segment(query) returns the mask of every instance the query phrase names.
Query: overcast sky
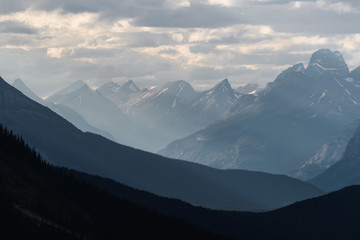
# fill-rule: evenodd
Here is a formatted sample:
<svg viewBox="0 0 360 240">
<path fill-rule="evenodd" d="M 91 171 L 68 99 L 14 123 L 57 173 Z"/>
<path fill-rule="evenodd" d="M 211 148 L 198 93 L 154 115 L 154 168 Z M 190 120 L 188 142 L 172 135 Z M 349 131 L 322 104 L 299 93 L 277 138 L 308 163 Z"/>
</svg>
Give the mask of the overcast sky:
<svg viewBox="0 0 360 240">
<path fill-rule="evenodd" d="M 78 80 L 83 80 L 93 87 L 112 81 L 122 83 L 130 79 L 143 87 L 160 85 L 167 81 L 186 80 L 199 90 L 209 88 L 226 77 L 234 87 L 250 82 L 257 82 L 261 84 L 271 81 L 283 70 L 289 66 L 299 62 L 307 64 L 312 52 L 323 47 L 341 51 L 351 70 L 360 65 L 360 1 L 314 0 L 301 1 L 281 0 L 103 0 L 65 0 L 61 1 L 45 0 L 0 0 L 0 75 L 10 82 L 19 77 L 39 95 L 44 97 Z"/>
</svg>

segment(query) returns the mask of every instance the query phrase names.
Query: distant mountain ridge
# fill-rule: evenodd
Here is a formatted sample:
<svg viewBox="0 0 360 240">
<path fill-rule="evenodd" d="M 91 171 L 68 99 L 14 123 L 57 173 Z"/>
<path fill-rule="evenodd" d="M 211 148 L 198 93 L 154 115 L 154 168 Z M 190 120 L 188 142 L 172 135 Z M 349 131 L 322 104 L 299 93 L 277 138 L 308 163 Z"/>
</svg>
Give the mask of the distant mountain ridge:
<svg viewBox="0 0 360 240">
<path fill-rule="evenodd" d="M 106 98 L 98 91 L 90 89 L 89 86 L 80 80 L 48 97 L 46 101 L 55 103 L 56 104 L 60 104 L 72 109 L 81 115 L 88 123 L 97 128 L 110 133 L 119 142 L 126 145 L 136 146 L 136 138 L 131 138 L 136 135 L 136 127 L 126 115 L 113 103 Z"/>
<path fill-rule="evenodd" d="M 97 90 L 114 103 L 127 114 L 128 117 L 141 126 L 142 138 L 151 140 L 142 145 L 142 149 L 156 151 L 166 146 L 169 142 L 192 133 L 205 127 L 225 117 L 231 108 L 237 101 L 237 99 L 241 94 L 233 90 L 228 80 L 225 79 L 207 91 L 200 92 L 196 92 L 190 84 L 182 80 L 169 82 L 161 86 L 153 88 L 149 90 L 140 91 L 133 81 L 128 81 L 121 86 L 115 83 L 107 83 L 99 87 Z"/>
<path fill-rule="evenodd" d="M 357 239 L 360 235 L 356 224 L 360 221 L 359 216 L 360 186 L 349 187 L 333 193 L 299 202 L 283 208 L 268 212 L 258 213 L 227 211 L 216 211 L 198 207 L 194 207 L 186 203 L 171 199 L 163 198 L 141 191 L 127 187 L 109 180 L 70 170 L 51 166 L 41 161 L 41 157 L 24 142 L 22 138 L 17 137 L 0 127 L 0 177 L 0 209 L 1 237 L 7 239 L 82 239 L 86 238 L 97 239 L 169 239 L 230 239 L 252 239 L 256 240 L 275 239 Z M 118 198 L 109 193 L 114 192 Z M 94 187 L 94 183 L 101 188 Z"/>
<path fill-rule="evenodd" d="M 226 78 L 211 89 L 201 92 L 196 92 L 188 82 L 182 80 L 169 82 L 159 87 L 141 90 L 131 79 L 122 85 L 112 82 L 107 83 L 94 90 L 90 89 L 87 84 L 80 80 L 48 97 L 45 101 L 39 98 L 20 80 L 17 87 L 32 99 L 52 109 L 83 130 L 98 133 L 108 138 L 133 147 L 154 152 L 162 148 L 172 141 L 192 133 L 228 116 L 230 110 L 238 101 L 238 97 L 246 95 L 233 90 L 228 80 Z"/>
<path fill-rule="evenodd" d="M 263 91 L 252 97 L 240 98 L 238 103 L 231 110 L 232 116 L 220 122 L 215 123 L 185 138 L 175 141 L 159 152 L 163 156 L 187 160 L 223 169 L 234 168 L 287 174 L 294 169 L 298 169 L 318 151 L 331 137 L 335 133 L 348 124 L 353 123 L 360 115 L 360 79 L 354 78 L 355 72 L 350 73 L 340 52 L 323 49 L 314 53 L 307 68 L 300 63 L 293 66 L 282 72 L 273 82 L 269 83 Z"/>
<path fill-rule="evenodd" d="M 44 157 L 48 161 L 58 166 L 63 166 L 93 174 L 114 179 L 119 182 L 138 189 L 145 190 L 163 196 L 181 199 L 192 204 L 221 209 L 267 209 L 282 206 L 300 200 L 316 196 L 323 192 L 309 184 L 284 176 L 280 176 L 255 172 L 239 171 L 223 171 L 183 161 L 165 158 L 157 155 L 138 150 L 115 143 L 98 135 L 82 132 L 47 108 L 33 101 L 14 88 L 7 84 L 4 80 L 0 78 L 0 122 L 15 133 L 19 134 Z"/>
<path fill-rule="evenodd" d="M 85 132 L 90 132 L 101 135 L 111 140 L 114 140 L 113 136 L 112 136 L 107 132 L 98 129 L 91 125 L 78 113 L 74 110 L 64 105 L 51 102 L 45 101 L 39 97 L 30 89 L 26 85 L 21 79 L 16 79 L 12 85 L 13 86 L 20 91 L 26 96 L 35 101 L 49 108 L 76 126 L 76 127 Z"/>
<path fill-rule="evenodd" d="M 43 162 L 40 156 L 26 144 L 22 138 L 14 135 L 0 125 L 0 174 L 1 178 L 0 185 L 0 233 L 2 239 L 52 239 L 56 240 L 81 239 L 154 239 L 182 239 L 186 238 L 205 239 L 223 239 L 225 238 L 201 229 L 173 216 L 160 214 L 156 210 L 146 208 L 134 201 L 130 202 L 127 197 L 129 191 L 139 195 L 146 196 L 146 194 L 139 191 L 121 186 L 125 189 L 123 193 L 125 198 L 118 198 L 101 188 L 97 188 L 85 181 L 74 176 L 71 170 L 52 166 Z M 147 200 L 158 197 L 148 194 Z M 99 179 L 94 176 L 88 176 L 88 179 Z M 163 201 L 171 204 L 171 200 L 163 199 Z"/>
</svg>

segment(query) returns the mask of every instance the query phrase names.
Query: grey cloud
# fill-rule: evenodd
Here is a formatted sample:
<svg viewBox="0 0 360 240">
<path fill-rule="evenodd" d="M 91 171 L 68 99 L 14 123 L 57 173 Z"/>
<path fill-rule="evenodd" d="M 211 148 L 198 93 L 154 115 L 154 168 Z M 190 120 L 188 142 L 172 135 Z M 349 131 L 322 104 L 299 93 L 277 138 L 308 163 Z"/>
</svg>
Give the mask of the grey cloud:
<svg viewBox="0 0 360 240">
<path fill-rule="evenodd" d="M 134 33 L 125 33 L 117 35 L 123 40 L 121 41 L 127 42 L 127 46 L 132 47 L 156 47 L 161 45 L 165 45 L 174 43 L 174 40 L 166 33 L 162 33 L 142 32 L 138 32 Z"/>
<path fill-rule="evenodd" d="M 14 21 L 2 21 L 4 22 L 0 22 L 0 32 L 4 33 L 8 33 L 27 34 L 36 34 L 38 30 L 25 24 L 20 22 Z"/>
<path fill-rule="evenodd" d="M 190 52 L 193 53 L 201 53 L 205 54 L 214 52 L 218 51 L 216 49 L 216 45 L 212 44 L 199 44 L 189 47 Z"/>
<path fill-rule="evenodd" d="M 114 57 L 116 54 L 116 50 L 112 49 L 96 49 L 82 48 L 78 48 L 76 49 L 75 49 L 73 54 L 72 56 L 76 58 L 92 58 L 97 57 L 95 58 L 108 57 Z"/>
<path fill-rule="evenodd" d="M 14 0 L 10 1 L 6 0 L 0 0 L 0 5 L 2 6 L 0 9 L 0 13 L 7 13 L 19 11 L 23 11 L 29 8 L 40 10 L 50 11 L 52 10 L 61 9 L 65 12 L 77 13 L 84 12 L 90 12 L 103 13 L 104 17 L 117 17 L 115 18 L 133 17 L 148 8 L 161 8 L 164 4 L 165 0 L 120 0 L 122 1 L 114 0 L 104 0 L 100 1 L 96 0 L 75 0 L 77 1 L 69 0 L 56 1 L 48 0 L 36 0 L 32 1 L 24 0 Z"/>
<path fill-rule="evenodd" d="M 46 0 L 37 0 L 33 1 L 19 0 L 14 0 L 9 3 L 5 0 L 1 0 L 0 5 L 6 6 L 0 12 L 6 13 L 25 10 L 29 8 L 49 11 L 57 9 L 62 9 L 64 13 L 71 12 L 71 13 L 88 12 L 100 13 L 101 19 L 110 19 L 133 18 L 136 25 L 141 26 L 164 27 L 179 27 L 183 28 L 194 27 L 204 27 L 208 28 L 221 27 L 243 22 L 240 9 L 221 6 L 215 6 L 202 3 L 193 3 L 190 7 L 176 8 L 169 8 L 165 0 L 124 0 L 120 1 L 114 0 L 105 0 L 101 1 L 95 0 L 79 0 L 75 1 L 71 0 L 56 1 Z M 7 3 L 1 3 L 5 1 Z"/>
<path fill-rule="evenodd" d="M 165 49 L 167 50 L 163 50 L 159 51 L 159 54 L 166 54 L 173 55 L 178 53 L 179 52 L 173 49 Z"/>
<path fill-rule="evenodd" d="M 293 2 L 314 2 L 317 0 L 275 0 L 271 1 L 252 1 L 252 5 L 282 5 L 287 4 Z"/>
<path fill-rule="evenodd" d="M 245 12 L 245 17 L 248 22 L 255 25 L 262 24 L 271 25 L 276 31 L 295 33 L 318 34 L 334 34 L 357 33 L 360 22 L 360 14 L 356 13 L 347 13 L 339 14 L 333 11 L 327 11 L 310 7 L 295 9 L 290 9 L 285 5 L 283 6 L 266 6 L 248 7 Z"/>
<path fill-rule="evenodd" d="M 191 71 L 189 75 L 192 79 L 197 80 L 201 80 L 218 79 L 225 78 L 229 76 L 241 74 L 244 74 L 253 72 L 253 70 L 247 69 L 245 67 L 241 68 L 236 68 L 226 67 L 221 69 L 217 69 L 212 67 L 196 67 L 191 70 Z"/>
<path fill-rule="evenodd" d="M 201 4 L 191 4 L 191 7 L 186 7 L 174 9 L 151 9 L 145 13 L 136 17 L 133 23 L 140 26 L 163 27 L 194 28 L 196 27 L 213 28 L 228 26 L 240 23 L 244 23 L 241 13 L 243 12 L 238 8 L 233 8 L 223 7 Z"/>
</svg>

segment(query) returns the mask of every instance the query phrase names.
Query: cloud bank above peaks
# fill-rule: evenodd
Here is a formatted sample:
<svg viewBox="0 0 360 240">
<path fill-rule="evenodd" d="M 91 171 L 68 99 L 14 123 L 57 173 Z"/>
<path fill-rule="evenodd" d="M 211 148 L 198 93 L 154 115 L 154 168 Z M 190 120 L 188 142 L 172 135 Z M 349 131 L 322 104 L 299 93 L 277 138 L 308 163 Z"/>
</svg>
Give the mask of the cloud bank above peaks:
<svg viewBox="0 0 360 240">
<path fill-rule="evenodd" d="M 198 88 L 208 88 L 227 76 L 235 87 L 250 82 L 266 83 L 273 80 L 281 70 L 299 61 L 307 62 L 311 53 L 320 48 L 329 48 L 341 51 L 352 69 L 360 64 L 360 52 L 358 27 L 360 22 L 359 10 L 360 4 L 356 1 L 318 0 L 314 1 L 264 0 L 175 0 L 126 0 L 122 1 L 108 0 L 101 1 L 97 0 L 61 1 L 39 0 L 30 1 L 20 0 L 2 1 L 0 12 L 0 58 L 3 64 L 0 68 L 1 74 L 10 81 L 16 78 L 21 78 L 40 95 L 45 96 L 70 83 L 81 79 L 94 86 L 110 81 L 122 82 L 131 79 L 144 86 L 159 85 L 167 81 L 183 79 L 188 81 Z"/>
</svg>

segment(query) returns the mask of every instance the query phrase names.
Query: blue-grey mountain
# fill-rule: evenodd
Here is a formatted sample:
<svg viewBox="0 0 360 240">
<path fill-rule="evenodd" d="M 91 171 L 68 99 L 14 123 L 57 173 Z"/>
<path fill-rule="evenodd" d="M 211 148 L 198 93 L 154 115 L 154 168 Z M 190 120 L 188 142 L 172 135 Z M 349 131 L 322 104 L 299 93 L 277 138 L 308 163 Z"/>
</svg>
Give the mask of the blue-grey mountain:
<svg viewBox="0 0 360 240">
<path fill-rule="evenodd" d="M 277 207 L 321 194 L 320 190 L 309 184 L 290 178 L 286 176 L 235 170 L 218 170 L 200 165 L 179 160 L 170 159 L 121 145 L 95 134 L 85 133 L 81 131 L 49 109 L 33 101 L 8 84 L 0 78 L 0 123 L 23 137 L 30 145 L 35 146 L 36 150 L 48 161 L 53 164 L 67 167 L 97 175 L 111 178 L 119 182 L 135 188 L 148 191 L 163 196 L 181 199 L 192 204 L 215 208 L 248 209 L 264 209 Z"/>
<path fill-rule="evenodd" d="M 345 151 L 341 159 L 321 174 L 310 180 L 310 181 L 326 191 L 330 191 L 337 190 L 350 185 L 360 184 L 360 127 L 358 127 L 354 135 L 348 143 Z"/>
<path fill-rule="evenodd" d="M 300 169 L 289 172 L 289 176 L 306 181 L 311 179 L 320 174 L 326 170 L 340 160 L 344 152 L 349 141 L 353 136 L 359 124 L 359 120 L 353 123 L 346 126 L 342 129 L 334 134 L 329 141 L 322 145 L 318 152 L 311 158 L 302 165 Z"/>
<path fill-rule="evenodd" d="M 313 157 L 330 138 L 348 124 L 353 123 L 360 115 L 360 79 L 355 77 L 357 69 L 350 73 L 342 56 L 339 52 L 322 49 L 313 54 L 308 66 L 304 68 L 303 64 L 297 64 L 284 71 L 262 91 L 256 96 L 239 97 L 239 101 L 231 110 L 233 115 L 185 138 L 173 142 L 159 153 L 165 156 L 182 159 L 220 168 L 236 168 L 286 174 L 294 169 L 298 169 L 308 160 Z"/>
<path fill-rule="evenodd" d="M 45 100 L 58 106 L 59 104 L 69 108 L 81 115 L 89 124 L 105 132 L 109 133 L 119 142 L 126 145 L 130 145 L 136 147 L 140 147 L 136 144 L 137 128 L 131 121 L 116 105 L 103 96 L 100 92 L 91 89 L 82 81 L 77 81 L 71 85 L 57 92 Z"/>
<path fill-rule="evenodd" d="M 225 79 L 209 90 L 202 92 L 196 92 L 188 82 L 180 80 L 167 83 L 162 86 L 146 90 L 140 91 L 133 81 L 130 80 L 121 86 L 115 83 L 106 83 L 97 90 L 117 105 L 134 122 L 139 126 L 141 135 L 139 141 L 147 140 L 141 146 L 142 149 L 153 151 L 157 151 L 176 139 L 186 136 L 205 127 L 218 120 L 226 117 L 229 111 L 237 101 L 237 99 L 241 94 L 234 91 L 227 79 Z"/>
<path fill-rule="evenodd" d="M 78 113 L 74 110 L 61 104 L 55 103 L 49 101 L 45 101 L 39 97 L 30 89 L 26 85 L 22 80 L 16 79 L 12 85 L 26 96 L 35 101 L 49 108 L 70 122 L 74 125 L 81 130 L 85 132 L 90 132 L 94 133 L 99 134 L 109 139 L 114 140 L 114 138 L 107 132 L 98 129 L 91 125 Z"/>
</svg>

